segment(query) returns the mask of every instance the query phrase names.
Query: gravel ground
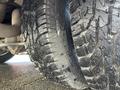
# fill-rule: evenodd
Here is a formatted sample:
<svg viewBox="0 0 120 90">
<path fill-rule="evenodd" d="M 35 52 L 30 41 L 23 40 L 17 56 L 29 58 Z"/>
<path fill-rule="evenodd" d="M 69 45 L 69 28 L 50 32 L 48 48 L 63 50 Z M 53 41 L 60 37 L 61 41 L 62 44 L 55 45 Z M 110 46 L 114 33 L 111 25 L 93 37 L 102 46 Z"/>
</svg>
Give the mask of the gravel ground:
<svg viewBox="0 0 120 90">
<path fill-rule="evenodd" d="M 72 90 L 74 89 L 70 89 L 60 85 L 54 83 L 46 80 L 41 76 L 43 75 L 40 75 L 39 71 L 38 71 L 35 69 L 33 64 L 31 63 L 13 63 L 9 64 L 4 64 L 0 65 L 0 90 Z"/>
</svg>

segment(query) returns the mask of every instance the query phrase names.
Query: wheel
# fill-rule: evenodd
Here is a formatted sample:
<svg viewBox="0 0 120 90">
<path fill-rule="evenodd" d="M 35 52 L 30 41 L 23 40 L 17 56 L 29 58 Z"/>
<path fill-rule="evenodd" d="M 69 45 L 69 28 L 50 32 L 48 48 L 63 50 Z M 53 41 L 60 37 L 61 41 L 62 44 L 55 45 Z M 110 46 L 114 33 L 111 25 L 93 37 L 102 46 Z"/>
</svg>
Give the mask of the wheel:
<svg viewBox="0 0 120 90">
<path fill-rule="evenodd" d="M 23 20 L 22 18 L 24 33 L 26 39 L 27 37 L 27 50 L 30 56 L 32 61 L 38 66 L 40 70 L 47 79 L 63 84 L 67 86 L 71 86 L 72 88 L 89 90 L 85 79 L 82 73 L 75 53 L 72 36 L 71 31 L 70 21 L 69 12 L 69 4 L 67 0 L 25 0 L 23 7 Z"/>
<path fill-rule="evenodd" d="M 119 79 L 120 79 L 119 74 L 119 66 L 120 68 L 119 55 L 120 55 L 119 48 L 120 44 L 119 43 L 118 37 L 120 34 L 119 30 L 120 26 L 119 8 L 120 4 L 120 0 L 71 0 L 70 5 L 71 21 L 72 35 L 74 44 L 78 59 L 79 64 L 87 82 L 89 87 L 94 90 L 120 90 L 120 86 Z"/>
<path fill-rule="evenodd" d="M 11 52 L 4 51 L 0 49 L 0 64 L 4 63 L 5 62 L 14 56 L 12 55 L 14 54 L 9 53 Z"/>
</svg>

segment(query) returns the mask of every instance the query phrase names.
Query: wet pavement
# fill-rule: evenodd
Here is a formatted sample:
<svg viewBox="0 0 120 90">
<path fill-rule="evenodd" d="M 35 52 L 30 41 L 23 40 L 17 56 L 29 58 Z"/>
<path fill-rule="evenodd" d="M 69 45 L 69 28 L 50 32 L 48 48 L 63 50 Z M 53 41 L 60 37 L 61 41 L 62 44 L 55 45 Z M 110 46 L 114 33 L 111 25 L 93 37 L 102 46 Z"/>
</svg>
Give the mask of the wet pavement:
<svg viewBox="0 0 120 90">
<path fill-rule="evenodd" d="M 38 70 L 35 69 L 34 64 L 29 61 L 30 60 L 24 61 L 25 60 L 20 60 L 21 58 L 17 57 L 17 58 L 14 58 L 14 61 L 12 58 L 12 60 L 0 65 L 0 90 L 73 90 L 68 88 L 67 88 L 58 84 L 56 84 L 47 80 L 45 80 L 41 74 L 40 74 Z M 28 59 L 28 58 L 29 57 L 25 58 L 27 57 L 23 57 L 22 59 Z M 18 59 L 20 59 L 18 60 L 16 59 Z"/>
</svg>

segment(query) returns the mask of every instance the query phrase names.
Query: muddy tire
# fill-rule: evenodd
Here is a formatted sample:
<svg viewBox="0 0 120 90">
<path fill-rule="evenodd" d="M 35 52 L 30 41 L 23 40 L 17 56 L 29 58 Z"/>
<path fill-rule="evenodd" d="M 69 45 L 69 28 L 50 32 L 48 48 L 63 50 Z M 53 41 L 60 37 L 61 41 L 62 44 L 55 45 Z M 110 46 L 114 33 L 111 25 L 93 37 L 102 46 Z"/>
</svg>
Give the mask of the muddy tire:
<svg viewBox="0 0 120 90">
<path fill-rule="evenodd" d="M 119 75 L 119 69 L 120 65 L 119 58 L 120 53 L 119 49 L 120 45 L 120 41 L 118 36 L 120 35 L 120 30 L 119 32 L 120 26 L 120 16 L 119 18 L 120 12 L 120 0 L 75 0 L 71 0 L 70 5 L 71 19 L 72 33 L 74 44 L 78 58 L 78 61 L 82 71 L 89 86 L 94 90 L 120 90 L 120 86 L 119 79 L 120 79 Z"/>
<path fill-rule="evenodd" d="M 74 48 L 71 31 L 69 13 L 68 4 L 67 0 L 25 0 L 23 7 L 23 26 L 25 37 L 26 35 L 28 45 L 27 46 L 27 50 L 32 60 L 47 79 L 60 83 L 64 85 L 71 86 L 72 88 L 90 90 L 85 88 L 88 88 L 88 86 L 82 73 L 75 53 Z"/>
</svg>

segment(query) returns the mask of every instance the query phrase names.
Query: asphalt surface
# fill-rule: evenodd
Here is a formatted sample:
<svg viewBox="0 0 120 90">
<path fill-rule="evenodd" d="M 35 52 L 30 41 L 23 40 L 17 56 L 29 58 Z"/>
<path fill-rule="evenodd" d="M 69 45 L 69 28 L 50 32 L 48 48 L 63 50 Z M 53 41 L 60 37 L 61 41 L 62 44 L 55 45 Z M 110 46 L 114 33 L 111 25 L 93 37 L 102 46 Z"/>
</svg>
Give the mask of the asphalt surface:
<svg viewBox="0 0 120 90">
<path fill-rule="evenodd" d="M 74 89 L 67 88 L 63 86 L 52 82 L 44 79 L 43 77 L 37 69 L 36 71 L 34 64 L 30 62 L 19 62 L 9 63 L 10 62 L 3 64 L 0 65 L 0 90 L 72 90 Z"/>
</svg>

